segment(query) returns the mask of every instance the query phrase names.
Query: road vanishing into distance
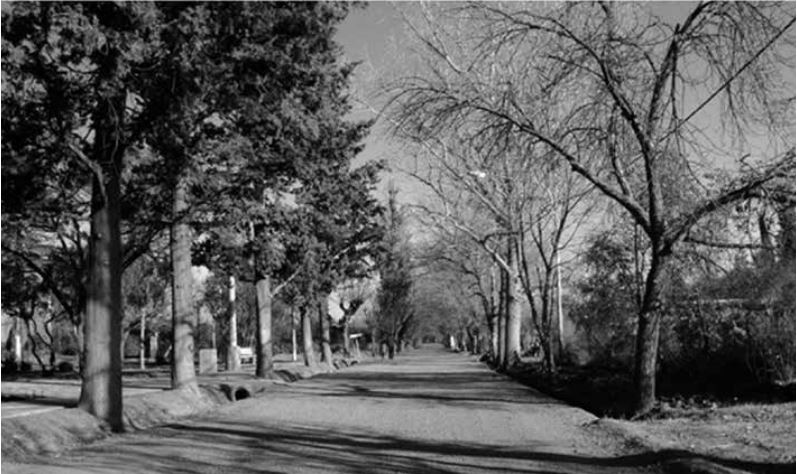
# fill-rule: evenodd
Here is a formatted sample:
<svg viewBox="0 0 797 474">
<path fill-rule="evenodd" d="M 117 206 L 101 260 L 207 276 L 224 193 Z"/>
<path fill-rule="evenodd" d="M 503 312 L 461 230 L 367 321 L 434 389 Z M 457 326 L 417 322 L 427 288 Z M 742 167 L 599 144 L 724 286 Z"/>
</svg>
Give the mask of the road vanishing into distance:
<svg viewBox="0 0 797 474">
<path fill-rule="evenodd" d="M 266 395 L 225 405 L 214 412 L 163 427 L 113 437 L 54 458 L 41 458 L 33 464 L 4 464 L 3 473 L 153 473 L 380 473 L 395 472 L 425 474 L 446 473 L 585 473 L 658 472 L 655 455 L 624 453 L 622 440 L 601 431 L 593 416 L 496 374 L 470 356 L 451 353 L 433 346 L 400 355 L 395 361 L 366 363 L 331 374 L 289 384 L 278 385 Z"/>
</svg>

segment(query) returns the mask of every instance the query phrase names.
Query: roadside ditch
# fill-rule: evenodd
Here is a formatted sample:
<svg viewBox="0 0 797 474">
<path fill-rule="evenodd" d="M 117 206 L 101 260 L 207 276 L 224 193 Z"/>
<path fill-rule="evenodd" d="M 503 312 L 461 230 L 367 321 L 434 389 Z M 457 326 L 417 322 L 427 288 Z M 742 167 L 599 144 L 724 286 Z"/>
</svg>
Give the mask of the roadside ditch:
<svg viewBox="0 0 797 474">
<path fill-rule="evenodd" d="M 215 382 L 139 395 L 125 399 L 123 409 L 124 433 L 134 432 L 168 424 L 183 419 L 204 414 L 220 406 L 249 398 L 265 395 L 273 384 L 284 384 L 349 367 L 348 362 L 336 360 L 333 366 L 323 364 L 307 367 L 303 366 L 276 370 L 273 379 L 255 379 L 248 376 L 238 379 L 231 377 Z M 66 408 L 2 420 L 2 435 L 0 439 L 3 462 L 23 462 L 37 456 L 55 456 L 62 452 L 80 447 L 114 435 L 105 422 L 78 408 Z"/>
</svg>

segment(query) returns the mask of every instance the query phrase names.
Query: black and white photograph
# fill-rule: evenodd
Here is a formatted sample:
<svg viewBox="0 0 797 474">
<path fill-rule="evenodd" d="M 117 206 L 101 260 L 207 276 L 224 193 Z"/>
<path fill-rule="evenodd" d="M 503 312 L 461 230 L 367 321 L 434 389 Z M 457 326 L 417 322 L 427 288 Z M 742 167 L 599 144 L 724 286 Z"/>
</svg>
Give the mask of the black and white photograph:
<svg viewBox="0 0 797 474">
<path fill-rule="evenodd" d="M 797 470 L 795 230 L 797 3 L 754 1 L 3 1 L 2 14 L 1 195 L 2 352 L 0 470 L 5 474 L 161 473 L 526 474 L 791 474 Z"/>
</svg>

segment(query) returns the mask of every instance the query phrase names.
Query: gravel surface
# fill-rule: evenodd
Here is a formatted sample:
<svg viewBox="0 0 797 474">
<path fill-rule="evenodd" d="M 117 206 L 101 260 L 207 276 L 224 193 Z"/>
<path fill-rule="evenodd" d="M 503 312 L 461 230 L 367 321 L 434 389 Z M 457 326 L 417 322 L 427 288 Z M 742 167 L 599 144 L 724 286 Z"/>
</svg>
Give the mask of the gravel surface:
<svg viewBox="0 0 797 474">
<path fill-rule="evenodd" d="M 224 406 L 209 415 L 160 428 L 114 437 L 54 458 L 42 458 L 28 464 L 2 464 L 3 473 L 151 472 L 344 473 L 455 473 L 476 472 L 579 473 L 658 472 L 657 455 L 626 453 L 622 440 L 598 428 L 594 416 L 578 408 L 571 407 L 492 372 L 469 356 L 449 353 L 437 348 L 427 348 L 400 355 L 397 361 L 360 365 L 348 370 L 290 384 L 276 383 L 268 394 Z"/>
</svg>

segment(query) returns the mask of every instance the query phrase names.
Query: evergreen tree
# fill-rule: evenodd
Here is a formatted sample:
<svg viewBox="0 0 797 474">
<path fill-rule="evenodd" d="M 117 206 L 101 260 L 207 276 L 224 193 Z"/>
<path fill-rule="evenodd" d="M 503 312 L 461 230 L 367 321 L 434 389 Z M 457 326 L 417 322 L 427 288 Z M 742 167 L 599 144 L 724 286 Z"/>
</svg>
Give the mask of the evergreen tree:
<svg viewBox="0 0 797 474">
<path fill-rule="evenodd" d="M 120 233 L 121 189 L 124 153 L 134 138 L 135 108 L 128 107 L 129 90 L 133 73 L 150 52 L 142 36 L 152 8 L 148 4 L 80 3 L 30 3 L 16 4 L 3 12 L 3 119 L 4 137 L 3 177 L 8 185 L 3 194 L 3 210 L 24 208 L 41 196 L 61 192 L 70 193 L 82 188 L 81 183 L 89 181 L 91 185 L 87 291 L 84 321 L 85 352 L 80 406 L 108 422 L 114 430 L 121 430 L 121 366 L 120 351 L 122 245 Z"/>
<path fill-rule="evenodd" d="M 404 223 L 402 214 L 396 199 L 397 190 L 391 188 L 385 219 L 386 232 L 383 241 L 383 253 L 378 264 L 378 268 L 380 276 L 380 285 L 377 295 L 378 313 L 375 322 L 375 327 L 379 343 L 387 345 L 389 358 L 393 358 L 396 352 L 401 350 L 401 346 L 411 333 L 414 321 L 414 314 L 411 303 L 412 283 L 411 264 L 409 254 L 409 247 L 404 234 Z"/>
<path fill-rule="evenodd" d="M 218 253 L 215 266 L 255 282 L 258 304 L 256 375 L 267 378 L 273 370 L 271 342 L 271 300 L 303 271 L 316 282 L 305 281 L 306 290 L 315 295 L 322 287 L 331 288 L 329 273 L 340 265 L 344 256 L 354 252 L 355 242 L 368 232 L 362 231 L 378 207 L 370 196 L 379 166 L 372 164 L 350 171 L 351 161 L 361 148 L 361 142 L 370 127 L 369 123 L 347 123 L 342 118 L 351 110 L 346 92 L 353 65 L 339 65 L 340 48 L 332 39 L 336 26 L 349 11 L 345 4 L 264 4 L 231 4 L 226 14 L 241 15 L 252 34 L 249 43 L 236 49 L 233 85 L 226 89 L 226 100 L 238 105 L 229 114 L 229 125 L 236 138 L 234 155 L 246 157 L 230 176 L 221 195 L 213 196 L 217 206 L 213 211 L 228 228 L 212 230 L 214 237 L 204 244 L 203 254 Z M 232 229 L 240 238 L 229 238 Z"/>
</svg>

